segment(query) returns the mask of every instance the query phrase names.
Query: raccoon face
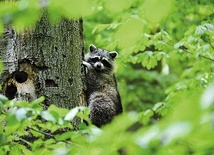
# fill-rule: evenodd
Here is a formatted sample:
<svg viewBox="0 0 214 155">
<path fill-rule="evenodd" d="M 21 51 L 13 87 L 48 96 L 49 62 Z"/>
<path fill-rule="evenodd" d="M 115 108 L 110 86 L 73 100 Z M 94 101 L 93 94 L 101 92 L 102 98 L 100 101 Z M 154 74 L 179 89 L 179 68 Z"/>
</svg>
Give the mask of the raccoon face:
<svg viewBox="0 0 214 155">
<path fill-rule="evenodd" d="M 116 57 L 117 56 L 117 52 L 109 52 L 109 51 L 97 48 L 93 45 L 90 45 L 90 51 L 88 55 L 86 57 L 86 61 L 92 65 L 95 70 L 100 71 L 112 71 L 114 67 L 114 60 Z"/>
</svg>

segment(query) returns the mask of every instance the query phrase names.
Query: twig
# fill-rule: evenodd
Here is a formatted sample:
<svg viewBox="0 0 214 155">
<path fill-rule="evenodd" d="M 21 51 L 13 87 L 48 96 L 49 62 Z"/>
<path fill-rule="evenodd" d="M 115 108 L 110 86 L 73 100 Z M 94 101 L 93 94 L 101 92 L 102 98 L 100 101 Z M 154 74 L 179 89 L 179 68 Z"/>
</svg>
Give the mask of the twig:
<svg viewBox="0 0 214 155">
<path fill-rule="evenodd" d="M 55 139 L 54 136 L 53 134 L 52 136 L 52 134 L 41 131 L 39 131 L 30 127 L 27 127 L 30 129 L 36 132 L 41 133 L 47 136 L 51 137 Z"/>
</svg>

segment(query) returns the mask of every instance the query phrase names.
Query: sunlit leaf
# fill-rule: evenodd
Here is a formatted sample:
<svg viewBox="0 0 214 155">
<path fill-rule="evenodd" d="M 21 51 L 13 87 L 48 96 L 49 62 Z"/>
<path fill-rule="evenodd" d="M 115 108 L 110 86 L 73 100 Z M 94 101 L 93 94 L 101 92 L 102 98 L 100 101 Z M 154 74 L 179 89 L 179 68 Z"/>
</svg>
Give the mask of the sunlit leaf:
<svg viewBox="0 0 214 155">
<path fill-rule="evenodd" d="M 179 49 L 180 47 L 184 45 L 184 42 L 179 42 L 175 44 L 174 47 L 175 49 Z"/>
<path fill-rule="evenodd" d="M 20 121 L 26 118 L 27 116 L 26 115 L 28 111 L 26 108 L 22 108 L 18 109 L 15 113 L 15 115 L 17 120 Z"/>
<path fill-rule="evenodd" d="M 66 115 L 64 119 L 68 121 L 70 121 L 74 119 L 74 118 L 78 112 L 79 111 L 78 107 L 74 107 L 76 108 L 71 109 Z"/>
<path fill-rule="evenodd" d="M 0 100 L 3 104 L 4 103 L 8 101 L 8 98 L 5 96 L 1 94 L 0 95 Z"/>
<path fill-rule="evenodd" d="M 61 134 L 54 137 L 58 140 L 66 140 L 70 138 L 71 138 L 71 136 L 75 133 L 73 132 L 68 132 Z"/>
<path fill-rule="evenodd" d="M 152 140 L 156 139 L 157 138 L 160 131 L 160 129 L 156 126 L 154 126 L 152 127 L 144 133 L 138 137 L 137 136 L 136 141 L 137 145 L 138 145 L 143 148 L 149 147 L 148 146 Z"/>
<path fill-rule="evenodd" d="M 201 107 L 204 109 L 210 108 L 212 104 L 213 106 L 214 102 L 214 85 L 213 84 L 209 86 L 204 92 L 201 99 Z"/>
<path fill-rule="evenodd" d="M 48 109 L 49 112 L 55 112 L 60 116 L 58 117 L 63 117 L 70 111 L 68 109 L 64 108 L 57 107 L 56 105 L 52 104 Z"/>
<path fill-rule="evenodd" d="M 214 32 L 214 25 L 210 24 L 211 23 L 207 23 L 203 25 L 209 30 L 209 31 Z"/>
<path fill-rule="evenodd" d="M 98 25 L 93 29 L 92 34 L 94 34 L 96 32 L 102 31 L 103 30 L 110 26 L 110 24 L 100 24 Z"/>
<path fill-rule="evenodd" d="M 107 9 L 113 13 L 118 13 L 125 9 L 129 7 L 131 3 L 130 2 L 132 1 L 128 0 L 120 0 L 114 1 L 116 0 L 107 0 L 109 1 L 105 1 L 105 5 Z"/>
<path fill-rule="evenodd" d="M 42 111 L 41 114 L 42 118 L 43 118 L 48 121 L 51 121 L 55 123 L 56 121 L 52 114 L 48 111 Z"/>
<path fill-rule="evenodd" d="M 42 96 L 37 99 L 31 102 L 31 104 L 38 104 L 42 103 L 45 99 L 45 98 L 46 97 Z"/>
<path fill-rule="evenodd" d="M 7 125 L 5 127 L 5 132 L 7 136 L 13 133 L 16 133 L 19 128 L 21 124 L 20 123 L 15 117 L 16 116 L 12 116 L 8 118 Z"/>
<path fill-rule="evenodd" d="M 173 124 L 169 126 L 161 133 L 160 132 L 160 137 L 159 137 L 162 143 L 165 145 L 169 143 L 173 140 L 177 138 L 179 138 L 187 135 L 192 129 L 192 127 L 190 123 L 186 122 L 180 122 Z"/>
<path fill-rule="evenodd" d="M 119 47 L 122 48 L 134 46 L 139 41 L 142 36 L 144 28 L 144 24 L 142 20 L 139 18 L 135 16 L 133 16 L 123 23 L 121 25 L 118 29 L 116 37 L 117 37 Z"/>
<path fill-rule="evenodd" d="M 196 35 L 200 35 L 205 34 L 203 33 L 207 30 L 206 27 L 200 25 L 200 26 L 197 27 L 195 33 Z"/>
<path fill-rule="evenodd" d="M 144 4 L 143 2 L 143 8 L 142 6 L 143 12 L 143 16 L 145 16 L 145 18 L 149 21 L 153 23 L 156 23 L 160 21 L 169 14 L 172 9 L 173 9 L 174 1 L 172 0 L 145 0 Z"/>
</svg>

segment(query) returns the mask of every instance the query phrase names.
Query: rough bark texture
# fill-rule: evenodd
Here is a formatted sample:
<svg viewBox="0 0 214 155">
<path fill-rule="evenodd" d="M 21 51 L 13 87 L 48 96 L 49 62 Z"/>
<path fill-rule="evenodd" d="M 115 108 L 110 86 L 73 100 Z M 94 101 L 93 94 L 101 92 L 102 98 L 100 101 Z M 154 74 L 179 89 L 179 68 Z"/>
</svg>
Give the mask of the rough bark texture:
<svg viewBox="0 0 214 155">
<path fill-rule="evenodd" d="M 57 24 L 51 24 L 48 20 L 46 16 L 43 16 L 34 30 L 27 30 L 20 34 L 16 34 L 12 28 L 8 28 L 4 36 L 0 41 L 0 54 L 4 63 L 4 70 L 0 77 L 0 82 L 3 87 L 2 92 L 4 94 L 10 99 L 15 98 L 19 100 L 24 100 L 31 101 L 41 96 L 45 96 L 46 99 L 44 104 L 45 108 L 53 103 L 60 107 L 71 108 L 80 105 L 85 105 L 83 92 L 83 88 L 81 72 L 81 67 L 83 48 L 84 47 L 83 38 L 82 21 L 78 20 L 74 21 L 62 20 Z"/>
</svg>

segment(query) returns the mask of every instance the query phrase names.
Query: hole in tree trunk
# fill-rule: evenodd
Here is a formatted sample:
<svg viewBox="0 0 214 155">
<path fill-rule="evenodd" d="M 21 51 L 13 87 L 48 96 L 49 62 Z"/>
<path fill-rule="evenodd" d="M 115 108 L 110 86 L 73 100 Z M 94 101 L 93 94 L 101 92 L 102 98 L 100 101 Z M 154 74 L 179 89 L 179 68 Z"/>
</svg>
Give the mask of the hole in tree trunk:
<svg viewBox="0 0 214 155">
<path fill-rule="evenodd" d="M 46 80 L 45 81 L 45 86 L 48 87 L 58 87 L 58 84 L 54 82 L 56 81 L 48 79 Z"/>
<path fill-rule="evenodd" d="M 28 74 L 27 73 L 23 71 L 18 71 L 20 72 L 16 72 L 15 75 L 15 80 L 20 83 L 25 83 L 23 82 L 27 81 L 28 77 Z"/>
<path fill-rule="evenodd" d="M 11 85 L 9 85 L 6 89 L 5 93 L 6 97 L 10 100 L 14 99 L 17 92 L 17 90 L 16 85 L 15 87 L 12 83 Z"/>
</svg>

